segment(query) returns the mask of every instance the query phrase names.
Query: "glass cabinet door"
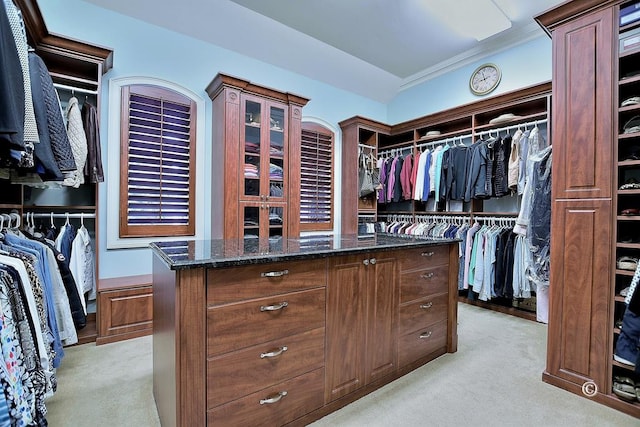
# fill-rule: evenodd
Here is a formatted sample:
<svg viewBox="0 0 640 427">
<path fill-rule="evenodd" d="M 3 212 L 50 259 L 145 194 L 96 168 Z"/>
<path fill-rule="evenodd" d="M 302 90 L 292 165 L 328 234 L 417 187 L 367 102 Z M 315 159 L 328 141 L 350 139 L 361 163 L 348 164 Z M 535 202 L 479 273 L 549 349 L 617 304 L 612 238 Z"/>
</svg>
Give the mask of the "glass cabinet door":
<svg viewBox="0 0 640 427">
<path fill-rule="evenodd" d="M 259 102 L 247 100 L 245 103 L 244 137 L 243 158 L 244 195 L 257 197 L 261 195 L 261 157 L 262 153 L 261 138 L 261 118 L 262 107 Z"/>
<path fill-rule="evenodd" d="M 286 205 L 281 203 L 272 204 L 261 202 L 248 202 L 240 204 L 242 219 L 241 225 L 242 229 L 241 232 L 244 239 L 244 246 L 246 252 L 258 251 L 263 252 L 267 250 L 274 251 L 281 250 L 285 236 L 286 216 Z"/>
<path fill-rule="evenodd" d="M 286 156 L 285 149 L 285 109 L 270 105 L 269 110 L 269 180 L 268 178 L 269 186 L 268 193 L 269 199 L 283 199 L 285 188 L 284 182 L 285 172 L 285 162 Z"/>
</svg>

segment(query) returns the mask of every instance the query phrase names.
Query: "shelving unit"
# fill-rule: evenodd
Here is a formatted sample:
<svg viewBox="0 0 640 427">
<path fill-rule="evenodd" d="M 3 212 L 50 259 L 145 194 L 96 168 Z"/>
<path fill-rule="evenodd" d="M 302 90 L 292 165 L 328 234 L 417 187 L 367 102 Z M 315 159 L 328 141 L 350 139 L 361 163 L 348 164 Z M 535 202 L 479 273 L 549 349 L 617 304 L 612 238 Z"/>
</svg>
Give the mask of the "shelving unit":
<svg viewBox="0 0 640 427">
<path fill-rule="evenodd" d="M 520 205 L 520 196 L 514 195 L 483 200 L 473 199 L 468 202 L 448 201 L 439 203 L 408 200 L 390 203 L 378 203 L 375 194 L 365 198 L 358 198 L 358 179 L 357 170 L 359 150 L 368 146 L 376 155 L 394 154 L 402 150 L 403 155 L 435 145 L 463 140 L 467 144 L 480 138 L 490 132 L 499 132 L 501 136 L 527 124 L 529 129 L 537 122 L 542 135 L 549 141 L 547 134 L 551 95 L 551 83 L 544 83 L 508 93 L 390 126 L 358 116 L 340 122 L 343 135 L 343 150 L 342 157 L 343 183 L 353 183 L 342 187 L 342 234 L 356 234 L 360 225 L 364 222 L 381 220 L 392 217 L 410 217 L 414 221 L 419 216 L 436 214 L 445 216 L 466 214 L 470 219 L 492 216 L 517 216 Z M 535 298 L 514 299 L 509 306 L 488 302 L 470 300 L 461 295 L 460 300 L 469 303 L 531 320 L 536 320 Z M 492 120 L 506 113 L 515 115 L 512 120 L 491 124 Z M 436 130 L 438 135 L 431 135 Z"/>
<path fill-rule="evenodd" d="M 640 201 L 640 189 L 619 189 L 630 178 L 640 178 L 640 157 L 631 156 L 640 144 L 640 133 L 623 134 L 624 123 L 640 112 L 639 105 L 620 106 L 629 96 L 640 95 L 640 76 L 630 76 L 631 72 L 640 71 L 640 49 L 619 52 L 620 39 L 640 26 L 639 22 L 619 27 L 620 8 L 633 3 L 628 1 L 575 0 L 563 3 L 535 18 L 552 37 L 554 56 L 552 122 L 554 140 L 550 306 L 549 330 L 547 345 L 547 365 L 542 377 L 545 382 L 640 418 L 640 402 L 626 402 L 612 392 L 613 375 L 634 376 L 633 368 L 615 361 L 613 355 L 620 330 L 616 323 L 622 316 L 625 306 L 620 291 L 629 285 L 634 272 L 617 268 L 617 259 L 622 256 L 640 256 L 640 216 L 622 214 L 622 209 L 637 208 Z M 595 394 L 584 393 L 586 383 L 597 390 Z M 571 255 L 580 252 L 579 263 Z"/>
<path fill-rule="evenodd" d="M 640 104 L 622 106 L 623 102 L 631 96 L 640 96 L 640 76 L 625 77 L 629 75 L 640 73 L 640 46 L 630 50 L 618 50 L 618 61 L 617 92 L 614 96 L 617 113 L 617 142 L 614 146 L 615 157 L 617 161 L 614 196 L 614 205 L 616 209 L 615 245 L 614 249 L 615 263 L 622 256 L 640 257 L 640 215 L 621 215 L 622 210 L 640 206 L 640 189 L 620 189 L 623 184 L 633 181 L 640 183 L 640 158 L 636 159 L 634 153 L 640 154 L 640 132 L 625 133 L 625 124 L 634 117 L 640 115 Z M 621 331 L 616 324 L 622 319 L 626 306 L 624 297 L 619 294 L 625 288 L 629 286 L 635 271 L 616 269 L 613 284 L 613 307 L 610 320 L 612 327 L 611 373 L 612 383 L 615 376 L 629 376 L 640 382 L 640 377 L 634 373 L 634 367 L 617 361 L 612 357 Z M 621 405 L 628 405 L 626 412 L 640 414 L 640 402 L 627 402 L 612 394 L 610 399 L 614 399 Z M 640 27 L 640 21 L 618 28 L 617 39 L 621 40 L 631 32 Z M 620 4 L 613 11 L 618 22 L 619 11 L 625 4 Z M 624 242 L 630 239 L 638 242 Z"/>
</svg>

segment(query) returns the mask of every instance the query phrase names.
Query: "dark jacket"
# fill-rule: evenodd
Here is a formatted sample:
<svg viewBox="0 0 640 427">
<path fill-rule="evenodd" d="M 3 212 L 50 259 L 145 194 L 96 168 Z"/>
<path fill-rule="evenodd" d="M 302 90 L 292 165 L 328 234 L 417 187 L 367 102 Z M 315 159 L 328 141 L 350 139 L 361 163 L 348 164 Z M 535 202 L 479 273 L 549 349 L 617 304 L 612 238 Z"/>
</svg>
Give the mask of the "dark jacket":
<svg viewBox="0 0 640 427">
<path fill-rule="evenodd" d="M 37 165 L 43 169 L 39 174 L 43 181 L 62 181 L 63 177 L 53 155 L 49 133 L 48 116 L 47 107 L 45 100 L 41 74 L 43 72 L 48 74 L 47 68 L 40 57 L 33 52 L 29 52 L 29 67 L 31 82 L 32 98 L 40 143 L 36 144 L 34 150 Z"/>
<path fill-rule="evenodd" d="M 103 182 L 104 178 L 101 156 L 101 149 L 97 109 L 87 101 L 84 101 L 81 114 L 87 142 L 88 153 L 86 162 L 84 168 L 84 174 L 87 178 L 88 182 L 94 183 Z"/>
<path fill-rule="evenodd" d="M 24 130 L 25 98 L 22 71 L 20 64 L 15 42 L 6 11 L 4 3 L 0 1 L 0 155 L 5 156 L 9 148 L 13 149 L 24 150 Z"/>
</svg>

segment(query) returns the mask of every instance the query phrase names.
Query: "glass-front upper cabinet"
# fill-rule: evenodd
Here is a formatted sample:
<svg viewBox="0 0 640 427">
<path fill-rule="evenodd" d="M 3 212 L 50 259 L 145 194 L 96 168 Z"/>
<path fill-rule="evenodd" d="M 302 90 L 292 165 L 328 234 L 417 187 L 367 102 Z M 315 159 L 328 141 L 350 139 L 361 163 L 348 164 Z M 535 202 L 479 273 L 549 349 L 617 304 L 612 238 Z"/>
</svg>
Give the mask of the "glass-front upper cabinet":
<svg viewBox="0 0 640 427">
<path fill-rule="evenodd" d="M 241 175 L 243 183 L 243 199 L 266 201 L 272 200 L 279 201 L 284 201 L 286 192 L 286 154 L 287 149 L 286 138 L 286 124 L 287 106 L 271 102 L 253 96 L 244 96 L 243 101 L 244 125 L 241 130 L 241 142 L 243 142 Z"/>
</svg>

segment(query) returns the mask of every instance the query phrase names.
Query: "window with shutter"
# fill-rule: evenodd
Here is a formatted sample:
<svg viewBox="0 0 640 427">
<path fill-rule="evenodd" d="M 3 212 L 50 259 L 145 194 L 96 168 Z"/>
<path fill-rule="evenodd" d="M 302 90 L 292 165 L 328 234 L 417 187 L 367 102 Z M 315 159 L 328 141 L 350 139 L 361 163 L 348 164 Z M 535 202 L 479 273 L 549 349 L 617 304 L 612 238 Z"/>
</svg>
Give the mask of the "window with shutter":
<svg viewBox="0 0 640 427">
<path fill-rule="evenodd" d="M 332 131 L 316 123 L 302 122 L 301 155 L 300 224 L 301 231 L 333 230 L 333 159 L 334 135 Z"/>
<path fill-rule="evenodd" d="M 195 137 L 196 121 L 195 102 L 183 95 L 170 89 L 149 85 L 122 86 L 120 202 L 120 237 L 141 237 L 186 236 L 195 234 Z"/>
</svg>

